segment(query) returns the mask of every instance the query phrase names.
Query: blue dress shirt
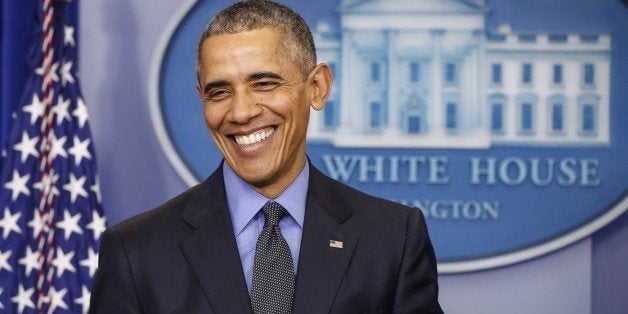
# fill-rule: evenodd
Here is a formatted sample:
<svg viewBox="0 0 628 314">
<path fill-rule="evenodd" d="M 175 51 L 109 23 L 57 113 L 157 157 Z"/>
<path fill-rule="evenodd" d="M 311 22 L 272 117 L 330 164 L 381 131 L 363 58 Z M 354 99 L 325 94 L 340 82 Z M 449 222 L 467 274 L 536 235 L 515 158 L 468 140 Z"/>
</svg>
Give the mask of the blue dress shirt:
<svg viewBox="0 0 628 314">
<path fill-rule="evenodd" d="M 226 198 L 232 222 L 237 245 L 244 274 L 249 293 L 251 292 L 254 260 L 257 239 L 263 228 L 265 219 L 261 207 L 270 200 L 256 191 L 244 181 L 224 161 L 223 166 L 223 174 L 226 193 Z M 297 270 L 303 226 L 309 177 L 309 167 L 307 159 L 305 165 L 299 176 L 288 186 L 285 191 L 274 200 L 283 206 L 289 214 L 284 216 L 279 223 L 282 235 L 286 240 L 292 254 L 295 274 Z"/>
</svg>

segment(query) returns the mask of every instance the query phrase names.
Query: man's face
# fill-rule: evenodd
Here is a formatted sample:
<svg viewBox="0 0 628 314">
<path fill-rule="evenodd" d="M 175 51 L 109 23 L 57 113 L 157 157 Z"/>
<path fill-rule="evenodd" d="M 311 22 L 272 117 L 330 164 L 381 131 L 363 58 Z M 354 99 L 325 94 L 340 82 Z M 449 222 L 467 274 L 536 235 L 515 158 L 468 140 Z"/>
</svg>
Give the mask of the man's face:
<svg viewBox="0 0 628 314">
<path fill-rule="evenodd" d="M 321 109 L 323 104 L 312 100 L 319 89 L 313 83 L 319 76 L 312 73 L 304 80 L 299 64 L 289 59 L 281 40 L 283 39 L 279 31 L 273 28 L 264 28 L 233 34 L 225 34 L 213 36 L 206 39 L 201 48 L 201 66 L 199 70 L 199 92 L 203 103 L 205 120 L 211 135 L 227 161 L 237 174 L 262 194 L 268 197 L 276 197 L 298 176 L 305 163 L 305 142 L 310 106 Z"/>
</svg>

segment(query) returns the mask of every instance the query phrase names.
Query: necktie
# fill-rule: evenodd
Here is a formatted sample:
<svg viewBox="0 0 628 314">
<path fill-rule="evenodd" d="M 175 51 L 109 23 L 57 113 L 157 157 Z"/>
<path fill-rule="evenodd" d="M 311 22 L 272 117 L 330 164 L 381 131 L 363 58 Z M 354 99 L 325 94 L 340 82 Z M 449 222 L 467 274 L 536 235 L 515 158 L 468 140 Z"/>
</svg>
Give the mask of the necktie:
<svg viewBox="0 0 628 314">
<path fill-rule="evenodd" d="M 292 313 L 292 309 L 294 298 L 295 280 L 292 257 L 286 241 L 282 235 L 278 225 L 281 218 L 286 214 L 286 210 L 278 203 L 273 201 L 269 201 L 263 206 L 262 210 L 265 216 L 265 221 L 263 229 L 258 238 L 255 253 L 253 271 L 253 281 L 251 297 L 251 301 L 253 312 L 257 314 L 282 313 Z"/>
</svg>

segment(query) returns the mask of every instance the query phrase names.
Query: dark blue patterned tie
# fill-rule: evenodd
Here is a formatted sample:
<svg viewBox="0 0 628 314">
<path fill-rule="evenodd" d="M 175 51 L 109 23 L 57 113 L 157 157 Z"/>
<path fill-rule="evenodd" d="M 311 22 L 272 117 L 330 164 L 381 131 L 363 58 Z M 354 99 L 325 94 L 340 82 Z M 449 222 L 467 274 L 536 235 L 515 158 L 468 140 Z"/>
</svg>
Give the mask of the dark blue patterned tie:
<svg viewBox="0 0 628 314">
<path fill-rule="evenodd" d="M 265 221 L 263 229 L 257 240 L 253 271 L 253 281 L 251 297 L 251 301 L 253 312 L 257 314 L 282 313 L 292 313 L 292 309 L 294 300 L 295 278 L 292 257 L 286 241 L 282 235 L 278 224 L 281 218 L 286 214 L 286 210 L 278 203 L 273 201 L 269 201 L 263 206 L 262 210 L 265 216 Z"/>
</svg>

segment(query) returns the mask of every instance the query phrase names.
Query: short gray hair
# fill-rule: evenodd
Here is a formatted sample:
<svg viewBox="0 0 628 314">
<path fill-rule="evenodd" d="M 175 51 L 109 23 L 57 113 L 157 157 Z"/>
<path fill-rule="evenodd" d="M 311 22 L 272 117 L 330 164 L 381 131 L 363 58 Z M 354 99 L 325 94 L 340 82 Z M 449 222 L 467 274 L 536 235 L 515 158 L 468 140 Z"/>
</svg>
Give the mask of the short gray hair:
<svg viewBox="0 0 628 314">
<path fill-rule="evenodd" d="M 283 45 L 291 61 L 300 65 L 304 79 L 316 64 L 316 53 L 311 30 L 301 16 L 286 6 L 267 0 L 249 0 L 235 3 L 221 11 L 209 22 L 198 43 L 196 66 L 197 77 L 200 83 L 201 55 L 201 46 L 206 39 L 215 35 L 226 34 L 232 34 L 269 27 L 279 29 L 285 38 Z"/>
</svg>

